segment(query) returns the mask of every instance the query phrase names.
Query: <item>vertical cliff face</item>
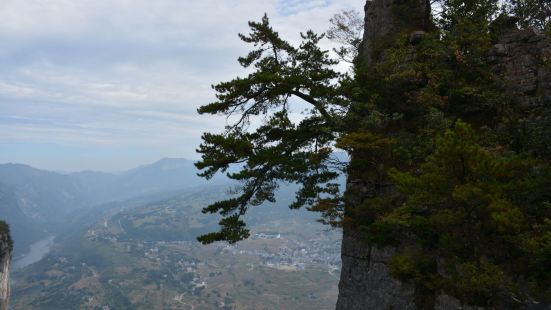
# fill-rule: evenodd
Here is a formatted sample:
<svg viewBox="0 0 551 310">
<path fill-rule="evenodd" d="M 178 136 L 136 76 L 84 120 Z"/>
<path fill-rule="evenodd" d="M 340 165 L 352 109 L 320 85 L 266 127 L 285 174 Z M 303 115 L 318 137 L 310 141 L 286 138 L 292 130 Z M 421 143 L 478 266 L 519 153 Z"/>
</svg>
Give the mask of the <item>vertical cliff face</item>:
<svg viewBox="0 0 551 310">
<path fill-rule="evenodd" d="M 11 241 L 8 225 L 4 222 L 0 221 L 0 310 L 8 310 L 9 295 L 10 297 L 9 279 L 10 267 L 12 251 L 12 239 Z"/>
<path fill-rule="evenodd" d="M 521 109 L 528 109 L 540 105 L 551 105 L 551 67 L 547 64 L 551 59 L 551 40 L 545 35 L 534 29 L 524 29 L 520 30 L 514 27 L 503 30 L 498 37 L 497 42 L 488 53 L 488 60 L 494 69 L 495 73 L 503 77 L 514 103 Z"/>
<path fill-rule="evenodd" d="M 415 288 L 409 284 L 403 283 L 390 276 L 387 264 L 393 253 L 394 248 L 378 248 L 365 243 L 353 225 L 345 223 L 343 228 L 342 257 L 342 266 L 337 309 L 415 309 Z M 551 61 L 551 39 L 533 29 L 519 30 L 514 27 L 510 27 L 503 30 L 496 43 L 488 53 L 488 59 L 496 74 L 500 75 L 507 84 L 507 88 L 515 102 L 521 109 L 542 105 L 551 105 L 551 67 L 544 64 Z M 384 45 L 388 37 L 400 33 L 410 34 L 410 39 L 421 32 L 429 29 L 430 4 L 427 0 L 374 0 L 366 2 L 365 11 L 365 30 L 358 63 L 369 65 L 376 63 L 384 57 Z M 351 167 L 357 166 L 348 176 L 347 189 L 347 197 L 345 213 L 351 214 L 356 206 L 361 205 L 364 200 L 375 197 L 385 190 L 378 184 L 370 181 L 360 174 L 353 174 L 356 169 L 360 173 L 370 168 L 358 166 L 361 161 L 361 154 L 352 154 Z M 434 301 L 434 309 L 472 309 L 461 305 L 456 299 L 446 295 L 437 295 Z M 551 309 L 551 305 L 522 305 L 526 308 Z M 504 308 L 511 306 L 504 300 Z"/>
<path fill-rule="evenodd" d="M 375 53 L 385 42 L 388 37 L 403 32 L 412 33 L 412 32 L 425 30 L 429 27 L 430 19 L 430 2 L 426 0 L 368 0 L 364 8 L 365 12 L 365 26 L 363 39 L 360 52 L 361 60 L 369 64 L 380 60 L 380 56 Z"/>
<path fill-rule="evenodd" d="M 343 239 L 341 252 L 342 266 L 337 309 L 347 310 L 354 309 L 415 309 L 415 290 L 413 286 L 401 282 L 391 277 L 386 264 L 394 252 L 392 248 L 379 248 L 371 246 L 362 241 L 356 229 L 350 224 L 343 226 Z M 384 45 L 388 38 L 398 33 L 404 33 L 409 34 L 425 30 L 429 27 L 430 3 L 426 0 L 375 0 L 366 2 L 365 9 L 365 30 L 359 58 L 361 64 L 369 65 L 380 61 L 385 55 L 379 52 L 384 50 Z M 366 180 L 364 176 L 351 173 L 348 177 L 347 188 L 347 203 L 345 213 L 352 213 L 354 207 L 362 204 L 363 200 L 375 197 L 381 190 L 380 185 Z M 350 166 L 355 166 L 357 162 L 362 162 L 361 154 L 352 154 Z M 359 167 L 358 171 L 363 171 L 369 167 Z"/>
</svg>

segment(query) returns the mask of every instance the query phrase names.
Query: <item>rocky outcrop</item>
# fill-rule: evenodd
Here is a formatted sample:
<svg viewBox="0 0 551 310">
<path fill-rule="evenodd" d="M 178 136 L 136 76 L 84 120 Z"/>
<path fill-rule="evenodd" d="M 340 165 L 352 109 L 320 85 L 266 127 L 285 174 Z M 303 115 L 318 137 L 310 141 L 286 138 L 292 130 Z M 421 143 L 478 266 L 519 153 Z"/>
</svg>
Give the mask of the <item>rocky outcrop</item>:
<svg viewBox="0 0 551 310">
<path fill-rule="evenodd" d="M 343 229 L 343 239 L 341 251 L 342 263 L 341 277 L 339 284 L 339 295 L 336 309 L 341 310 L 366 309 L 415 309 L 414 296 L 414 288 L 391 277 L 387 267 L 387 263 L 393 252 L 392 248 L 381 249 L 367 244 L 361 239 L 353 224 L 344 224 Z M 430 3 L 426 0 L 375 0 L 366 2 L 365 9 L 365 30 L 358 61 L 363 65 L 370 65 L 379 61 L 384 57 L 384 46 L 390 36 L 399 32 L 410 34 L 420 33 L 429 27 Z M 376 185 L 363 180 L 363 176 L 349 174 L 347 188 L 347 202 L 345 213 L 352 214 L 354 206 L 359 206 L 363 200 L 376 196 L 385 190 Z M 361 162 L 361 154 L 352 154 L 350 166 L 355 166 L 357 162 Z M 363 167 L 357 170 L 362 171 L 369 167 Z"/>
<path fill-rule="evenodd" d="M 488 60 L 493 67 L 495 73 L 503 78 L 510 93 L 510 98 L 514 98 L 514 103 L 521 108 L 530 108 L 536 105 L 547 104 L 551 104 L 551 41 L 549 37 L 532 28 L 520 30 L 515 27 L 511 27 L 501 32 L 497 39 L 496 43 L 489 52 Z"/>
<path fill-rule="evenodd" d="M 10 267 L 12 251 L 12 243 L 9 232 L 9 228 L 5 222 L 0 221 L 0 310 L 8 310 L 8 305 L 10 293 L 9 280 Z"/>
<path fill-rule="evenodd" d="M 378 248 L 365 243 L 353 225 L 345 222 L 343 226 L 342 259 L 342 267 L 337 306 L 337 310 L 370 309 L 415 309 L 415 288 L 392 278 L 386 265 L 393 253 L 393 248 Z M 502 77 L 511 96 L 519 107 L 529 108 L 535 105 L 551 104 L 551 42 L 548 37 L 533 29 L 519 30 L 514 27 L 504 28 L 498 36 L 495 44 L 488 54 L 488 60 L 497 75 Z M 408 34 L 412 45 L 421 40 L 424 32 L 430 28 L 429 22 L 430 6 L 427 0 L 373 0 L 366 3 L 365 10 L 365 30 L 359 58 L 359 64 L 371 65 L 384 58 L 384 44 L 391 35 L 398 33 Z M 362 179 L 363 175 L 348 175 L 345 215 L 353 214 L 353 209 L 367 199 L 378 195 L 386 189 Z M 434 309 L 473 309 L 462 305 L 453 297 L 446 295 L 435 296 Z M 551 309 L 550 305 L 535 304 L 522 306 L 527 309 Z M 350 165 L 356 167 L 361 160 L 361 154 L 352 154 Z M 365 171 L 369 167 L 360 167 L 359 171 Z"/>
<path fill-rule="evenodd" d="M 426 0 L 374 0 L 367 1 L 364 8 L 365 12 L 365 17 L 364 21 L 365 27 L 362 43 L 360 49 L 360 59 L 368 64 L 378 61 L 381 55 L 376 51 L 381 51 L 388 37 L 400 32 L 414 33 L 428 29 L 430 25 L 430 2 Z"/>
<path fill-rule="evenodd" d="M 341 279 L 339 285 L 339 296 L 336 309 L 415 309 L 414 298 L 414 290 L 413 286 L 403 283 L 391 277 L 386 264 L 393 252 L 391 248 L 381 249 L 367 245 L 356 237 L 349 234 L 352 232 L 349 230 L 343 235 L 342 250 L 342 262 Z"/>
</svg>

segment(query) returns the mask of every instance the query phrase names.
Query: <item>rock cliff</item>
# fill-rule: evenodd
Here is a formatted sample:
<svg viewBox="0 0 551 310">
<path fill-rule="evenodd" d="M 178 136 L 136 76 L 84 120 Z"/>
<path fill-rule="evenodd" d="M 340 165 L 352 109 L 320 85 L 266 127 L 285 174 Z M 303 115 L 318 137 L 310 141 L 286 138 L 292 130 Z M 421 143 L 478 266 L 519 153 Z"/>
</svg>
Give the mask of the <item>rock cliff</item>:
<svg viewBox="0 0 551 310">
<path fill-rule="evenodd" d="M 391 277 L 386 264 L 393 253 L 393 248 L 377 248 L 363 242 L 353 226 L 345 223 L 343 228 L 342 257 L 342 267 L 337 306 L 337 310 L 368 309 L 415 309 L 415 288 Z M 551 42 L 548 37 L 533 29 L 520 30 L 513 26 L 503 28 L 494 45 L 488 53 L 488 60 L 496 74 L 500 75 L 507 84 L 507 88 L 519 108 L 551 104 L 551 69 L 545 63 L 551 60 Z M 378 62 L 385 54 L 376 54 L 387 37 L 398 32 L 410 34 L 410 42 L 413 35 L 422 36 L 423 31 L 429 30 L 430 3 L 424 0 L 373 0 L 366 3 L 365 10 L 365 30 L 360 52 L 360 63 L 369 65 Z M 358 175 L 349 175 L 347 186 L 347 205 L 344 213 L 350 214 L 354 206 L 358 206 L 365 200 L 380 194 L 381 188 Z M 436 296 L 434 309 L 472 309 L 463 306 L 455 299 L 446 295 Z M 550 305 L 525 305 L 525 309 L 551 309 Z M 351 165 L 360 160 L 361 154 L 352 154 Z"/>
<path fill-rule="evenodd" d="M 340 310 L 365 309 L 415 309 L 414 296 L 415 290 L 413 286 L 401 282 L 391 277 L 386 264 L 393 253 L 393 248 L 380 249 L 364 243 L 355 228 L 350 224 L 343 226 L 343 239 L 341 252 L 342 266 L 338 300 L 336 308 Z M 381 50 L 386 38 L 400 32 L 412 33 L 425 30 L 429 27 L 430 3 L 426 0 L 375 0 L 366 2 L 365 9 L 365 27 L 363 41 L 360 48 L 359 63 L 369 65 L 378 61 L 385 56 L 374 51 Z M 351 213 L 354 206 L 358 206 L 366 199 L 376 196 L 380 190 L 377 186 L 359 175 L 349 174 L 347 185 L 347 203 L 345 213 Z M 356 161 L 361 162 L 361 154 L 352 154 L 351 167 Z"/>
<path fill-rule="evenodd" d="M 8 310 L 8 305 L 10 293 L 9 280 L 10 267 L 12 251 L 12 241 L 10 237 L 8 225 L 4 222 L 0 221 L 0 310 Z"/>
<path fill-rule="evenodd" d="M 400 32 L 406 32 L 411 33 L 428 29 L 430 25 L 430 2 L 427 0 L 368 0 L 364 8 L 365 14 L 364 24 L 365 24 L 364 34 L 360 50 L 360 57 L 369 64 L 378 61 L 378 55 L 374 51 L 383 44 L 386 38 Z"/>
<path fill-rule="evenodd" d="M 551 40 L 545 35 L 534 29 L 524 29 L 520 30 L 513 26 L 503 30 L 497 39 L 496 43 L 489 52 L 488 60 L 493 66 L 495 73 L 503 77 L 511 96 L 516 104 L 521 108 L 529 108 L 535 105 L 551 104 L 551 67 L 545 64 L 551 60 Z"/>
</svg>

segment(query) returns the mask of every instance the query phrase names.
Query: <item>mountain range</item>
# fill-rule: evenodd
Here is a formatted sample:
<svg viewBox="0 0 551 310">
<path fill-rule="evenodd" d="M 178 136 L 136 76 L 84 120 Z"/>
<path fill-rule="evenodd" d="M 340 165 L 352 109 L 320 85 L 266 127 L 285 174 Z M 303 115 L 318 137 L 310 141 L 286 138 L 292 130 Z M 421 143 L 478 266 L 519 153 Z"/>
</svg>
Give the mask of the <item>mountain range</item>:
<svg viewBox="0 0 551 310">
<path fill-rule="evenodd" d="M 335 305 L 340 261 L 340 233 L 315 222 L 315 214 L 304 210 L 290 210 L 287 206 L 295 186 L 281 186 L 277 203 L 253 207 L 245 219 L 251 232 L 251 238 L 234 245 L 223 243 L 203 245 L 196 241 L 197 236 L 217 229 L 218 216 L 201 213 L 202 208 L 215 201 L 226 198 L 227 185 L 209 185 L 182 191 L 169 197 L 163 194 L 110 203 L 86 210 L 62 232 L 57 233 L 54 243 L 40 259 L 13 271 L 12 309 L 261 309 L 304 309 L 304 305 L 317 309 L 330 309 Z"/>
<path fill-rule="evenodd" d="M 165 158 L 151 164 L 145 165 L 123 172 L 112 173 L 89 171 L 70 173 L 60 173 L 38 169 L 22 164 L 0 164 L 0 218 L 7 221 L 11 226 L 15 243 L 14 256 L 22 254 L 26 251 L 31 243 L 62 230 L 80 214 L 111 202 L 122 201 L 143 196 L 163 195 L 210 184 L 221 184 L 229 182 L 227 178 L 220 176 L 208 181 L 196 175 L 197 171 L 191 160 L 172 158 Z"/>
</svg>

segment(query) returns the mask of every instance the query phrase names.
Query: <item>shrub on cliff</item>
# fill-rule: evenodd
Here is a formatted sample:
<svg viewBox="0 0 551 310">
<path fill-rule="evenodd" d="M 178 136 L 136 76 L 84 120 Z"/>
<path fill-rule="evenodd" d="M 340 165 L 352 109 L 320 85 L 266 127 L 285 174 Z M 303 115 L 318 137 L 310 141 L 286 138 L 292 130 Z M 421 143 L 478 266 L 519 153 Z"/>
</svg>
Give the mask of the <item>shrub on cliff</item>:
<svg viewBox="0 0 551 310">
<path fill-rule="evenodd" d="M 13 241 L 11 237 L 10 232 L 9 226 L 6 222 L 2 221 L 0 221 L 0 240 L 7 242 L 8 247 L 9 251 L 11 251 L 13 247 Z M 0 253 L 0 256 L 4 255 L 2 254 L 4 253 Z"/>
</svg>

